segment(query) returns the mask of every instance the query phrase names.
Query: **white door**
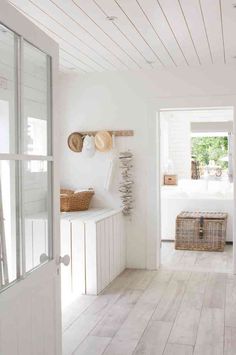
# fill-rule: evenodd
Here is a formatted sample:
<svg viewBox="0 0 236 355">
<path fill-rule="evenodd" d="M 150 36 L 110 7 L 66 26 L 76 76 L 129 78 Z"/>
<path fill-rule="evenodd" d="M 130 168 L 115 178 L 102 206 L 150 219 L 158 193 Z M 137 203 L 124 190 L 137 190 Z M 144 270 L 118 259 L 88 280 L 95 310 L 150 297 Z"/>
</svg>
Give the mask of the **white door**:
<svg viewBox="0 0 236 355">
<path fill-rule="evenodd" d="M 61 355 L 61 321 L 59 247 L 59 189 L 57 165 L 57 125 L 55 83 L 57 77 L 58 49 L 57 45 L 6 1 L 0 0 L 0 355 Z"/>
</svg>

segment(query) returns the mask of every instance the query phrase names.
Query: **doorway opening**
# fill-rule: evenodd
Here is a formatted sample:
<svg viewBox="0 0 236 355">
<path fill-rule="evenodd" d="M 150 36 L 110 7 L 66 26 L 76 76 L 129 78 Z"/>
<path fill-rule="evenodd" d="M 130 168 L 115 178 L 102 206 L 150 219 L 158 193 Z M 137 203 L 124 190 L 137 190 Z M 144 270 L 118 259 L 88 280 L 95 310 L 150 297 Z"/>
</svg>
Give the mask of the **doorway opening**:
<svg viewBox="0 0 236 355">
<path fill-rule="evenodd" d="M 233 121 L 234 113 L 231 107 L 162 110 L 160 113 L 160 164 L 161 228 L 161 266 L 167 268 L 186 269 L 198 271 L 232 272 L 233 260 L 233 225 L 234 203 L 233 168 Z M 227 215 L 227 224 L 225 236 L 224 252 L 203 250 L 197 250 L 198 246 L 194 248 L 186 237 L 186 248 L 175 249 L 176 233 L 176 218 L 183 212 L 195 212 L 199 214 L 207 212 L 222 213 Z M 190 236 L 190 230 L 180 232 Z M 210 231 L 211 237 L 216 231 Z"/>
</svg>

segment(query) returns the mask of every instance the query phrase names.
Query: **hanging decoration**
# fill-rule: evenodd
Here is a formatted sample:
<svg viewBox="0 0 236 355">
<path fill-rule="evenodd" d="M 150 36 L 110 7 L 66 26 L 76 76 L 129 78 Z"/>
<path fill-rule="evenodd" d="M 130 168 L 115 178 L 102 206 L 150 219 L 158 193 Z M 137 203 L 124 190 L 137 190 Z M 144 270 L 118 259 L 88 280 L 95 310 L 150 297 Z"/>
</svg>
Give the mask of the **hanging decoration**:
<svg viewBox="0 0 236 355">
<path fill-rule="evenodd" d="M 133 156 L 132 152 L 128 150 L 129 151 L 121 152 L 119 155 L 120 167 L 122 180 L 120 183 L 119 190 L 121 194 L 121 198 L 123 207 L 123 214 L 126 216 L 130 216 L 132 212 L 133 208 L 133 182 L 132 178 L 133 178 L 132 174 L 133 162 Z"/>
</svg>

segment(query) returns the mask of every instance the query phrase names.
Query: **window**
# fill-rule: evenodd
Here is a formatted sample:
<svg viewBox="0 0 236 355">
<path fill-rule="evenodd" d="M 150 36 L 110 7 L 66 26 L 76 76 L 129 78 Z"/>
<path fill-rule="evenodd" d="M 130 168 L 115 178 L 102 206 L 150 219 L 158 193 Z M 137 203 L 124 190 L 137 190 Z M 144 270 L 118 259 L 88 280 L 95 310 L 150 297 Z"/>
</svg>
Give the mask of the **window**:
<svg viewBox="0 0 236 355">
<path fill-rule="evenodd" d="M 50 144 L 51 138 L 51 57 L 39 50 L 19 36 L 0 24 L 0 290 L 4 289 L 17 280 L 23 278 L 34 269 L 52 258 L 52 240 L 51 213 L 52 209 L 51 188 L 51 172 L 53 161 Z"/>
<path fill-rule="evenodd" d="M 198 133 L 192 134 L 191 142 L 192 148 L 192 179 L 198 179 L 207 174 L 212 177 L 220 179 L 227 176 L 228 170 L 228 145 L 229 147 L 228 138 L 228 134 L 224 132 L 209 132 L 204 134 L 202 133 Z"/>
</svg>

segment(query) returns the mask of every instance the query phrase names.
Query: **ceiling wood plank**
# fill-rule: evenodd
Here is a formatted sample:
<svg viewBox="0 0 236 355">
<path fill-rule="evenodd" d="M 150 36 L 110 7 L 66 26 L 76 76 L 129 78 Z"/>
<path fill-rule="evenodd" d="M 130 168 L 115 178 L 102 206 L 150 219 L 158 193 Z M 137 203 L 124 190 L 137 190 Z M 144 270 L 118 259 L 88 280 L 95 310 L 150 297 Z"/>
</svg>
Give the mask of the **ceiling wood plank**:
<svg viewBox="0 0 236 355">
<path fill-rule="evenodd" d="M 78 3 L 73 1 L 67 2 L 59 0 L 56 1 L 52 0 L 40 0 L 40 3 L 47 3 L 47 9 L 51 7 L 53 8 L 54 14 L 57 18 L 68 26 L 72 29 L 74 33 L 82 35 L 84 40 L 92 45 L 96 45 L 100 46 L 100 50 L 103 50 L 104 54 L 116 61 L 117 65 L 124 69 L 136 69 L 140 67 L 135 60 L 120 46 L 114 41 L 100 28 L 76 5 Z M 37 0 L 29 0 L 34 2 Z"/>
<path fill-rule="evenodd" d="M 59 44 L 60 50 L 60 61 L 62 70 L 75 71 L 85 74 L 89 72 L 99 71 L 156 69 L 154 68 L 181 66 L 194 66 L 214 64 L 231 64 L 236 62 L 236 42 L 233 35 L 236 31 L 236 8 L 232 0 L 8 0 L 18 9 Z"/>
<path fill-rule="evenodd" d="M 199 0 L 199 3 L 202 9 L 202 12 L 205 23 L 208 36 L 214 64 L 220 64 L 224 63 L 224 48 L 222 36 L 221 20 L 220 5 L 219 0 Z"/>
<path fill-rule="evenodd" d="M 187 65 L 185 59 L 175 39 L 166 19 L 161 10 L 161 9 L 156 0 L 138 0 L 153 26 L 156 32 L 157 32 L 165 46 L 168 50 L 173 58 L 177 66 Z"/>
<path fill-rule="evenodd" d="M 236 63 L 236 43 L 235 39 L 236 27 L 236 7 L 233 6 L 236 5 L 236 1 L 226 0 L 222 1 L 221 0 L 222 13 L 223 31 L 224 37 L 225 51 L 225 55 L 226 63 L 230 64 L 235 63 Z"/>
<path fill-rule="evenodd" d="M 138 68 L 141 68 L 143 64 L 144 58 L 141 53 L 126 36 L 122 33 L 116 25 L 115 27 L 115 22 L 110 21 L 106 18 L 109 16 L 101 6 L 95 1 L 91 0 L 87 0 L 86 2 L 78 0 L 71 0 L 85 16 L 86 20 L 90 20 L 94 24 L 96 28 L 103 32 L 107 38 L 121 50 L 125 56 L 129 58 L 131 62 L 135 63 Z"/>
<path fill-rule="evenodd" d="M 82 29 L 79 29 L 77 24 L 73 23 L 70 19 L 64 16 L 60 11 L 60 10 L 55 8 L 52 3 L 44 1 L 30 0 L 25 0 L 22 4 L 23 10 L 42 22 L 49 26 L 50 25 L 52 29 L 56 29 L 60 34 L 67 34 L 76 44 L 76 41 L 81 41 L 117 69 L 127 69 L 127 66 L 123 64 L 115 57 L 104 47 L 99 43 L 99 40 L 95 41 L 87 32 Z M 13 0 L 16 2 L 17 4 L 17 0 Z"/>
<path fill-rule="evenodd" d="M 211 52 L 210 52 L 205 31 L 204 28 L 204 24 L 199 4 L 199 0 L 179 0 L 181 6 L 192 37 L 195 47 L 200 59 L 201 64 L 209 64 L 212 62 L 211 57 Z"/>
<path fill-rule="evenodd" d="M 126 15 L 130 22 L 151 50 L 155 58 L 155 62 L 159 63 L 164 66 L 172 66 L 176 64 L 175 61 L 173 64 L 173 58 L 169 54 L 162 42 L 162 41 L 152 25 L 144 9 L 139 1 L 133 0 L 128 1 L 124 0 L 114 0 L 120 8 Z"/>
<path fill-rule="evenodd" d="M 125 32 L 122 28 L 121 28 L 117 22 L 118 18 L 113 16 L 109 16 L 108 12 L 106 12 L 105 7 L 102 7 L 100 3 L 99 5 L 99 0 L 92 0 L 93 2 L 100 11 L 105 17 L 105 19 L 109 21 L 112 26 L 115 27 L 116 31 L 118 31 L 121 36 L 121 38 L 128 42 L 134 51 L 134 55 L 138 53 L 139 55 L 142 59 L 142 67 L 146 67 L 148 64 L 147 65 L 148 60 L 146 56 L 145 55 L 145 51 L 143 51 L 140 47 L 139 42 L 138 45 L 135 44 L 129 32 L 129 37 Z"/>
<path fill-rule="evenodd" d="M 73 32 L 69 29 L 67 30 L 57 22 L 53 20 L 48 16 L 37 8 L 36 8 L 31 4 L 26 1 L 22 2 L 19 7 L 17 0 L 12 0 L 13 5 L 18 4 L 16 7 L 21 11 L 22 11 L 24 15 L 28 16 L 30 20 L 35 21 L 38 26 L 52 37 L 56 35 L 64 41 L 73 46 L 79 49 L 88 56 L 96 61 L 100 64 L 105 68 L 111 70 L 118 69 L 115 63 L 111 61 L 96 49 L 95 46 L 92 47 L 81 38 L 79 38 L 73 34 Z"/>
<path fill-rule="evenodd" d="M 199 65 L 199 60 L 194 47 L 183 15 L 179 4 L 178 0 L 157 0 L 168 21 L 171 28 L 185 56 L 189 65 Z"/>
<path fill-rule="evenodd" d="M 142 54 L 144 61 L 145 66 L 150 68 L 150 65 L 146 62 L 154 62 L 156 58 L 152 51 L 145 41 L 136 30 L 122 10 L 119 7 L 114 0 L 109 1 L 105 0 L 95 0 L 99 7 L 103 9 L 108 16 L 114 16 L 117 18 L 113 26 L 117 27 L 123 34 L 125 36 L 130 40 L 133 44 Z"/>
</svg>

